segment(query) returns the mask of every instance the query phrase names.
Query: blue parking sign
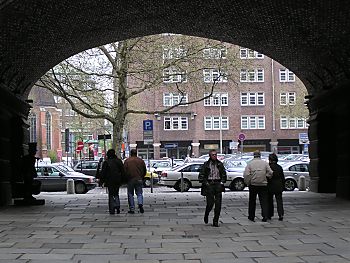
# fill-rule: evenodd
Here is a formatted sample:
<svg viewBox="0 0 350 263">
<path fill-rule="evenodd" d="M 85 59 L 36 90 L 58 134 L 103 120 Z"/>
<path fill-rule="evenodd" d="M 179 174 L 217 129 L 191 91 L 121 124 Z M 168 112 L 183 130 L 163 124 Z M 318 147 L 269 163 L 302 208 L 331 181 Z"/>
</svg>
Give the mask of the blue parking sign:
<svg viewBox="0 0 350 263">
<path fill-rule="evenodd" d="M 153 131 L 153 120 L 143 120 L 143 130 L 146 131 Z"/>
</svg>

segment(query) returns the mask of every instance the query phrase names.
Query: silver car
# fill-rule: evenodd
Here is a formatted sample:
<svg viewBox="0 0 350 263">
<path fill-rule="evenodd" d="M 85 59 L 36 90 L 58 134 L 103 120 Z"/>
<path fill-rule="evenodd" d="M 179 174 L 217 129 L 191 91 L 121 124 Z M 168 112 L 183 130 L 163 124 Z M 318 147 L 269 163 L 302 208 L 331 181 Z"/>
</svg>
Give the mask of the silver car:
<svg viewBox="0 0 350 263">
<path fill-rule="evenodd" d="M 298 188 L 298 185 L 300 176 L 304 176 L 305 178 L 306 187 L 308 187 L 310 182 L 309 171 L 309 162 L 301 161 L 291 161 L 280 164 L 282 167 L 284 172 L 285 178 L 285 190 L 288 191 L 292 191 L 296 188 Z"/>
<path fill-rule="evenodd" d="M 74 179 L 75 193 L 78 194 L 86 194 L 89 190 L 94 189 L 97 185 L 95 177 L 83 174 L 79 172 L 74 171 L 71 167 L 65 165 L 59 164 L 40 164 L 36 166 L 37 176 L 35 179 L 41 181 L 41 192 L 47 192 L 66 191 L 67 179 Z"/>
<path fill-rule="evenodd" d="M 201 185 L 198 180 L 199 172 L 205 162 L 191 162 L 189 163 L 185 163 L 184 165 L 176 167 L 174 169 L 162 172 L 159 184 L 164 186 L 171 187 L 178 191 L 181 191 L 181 181 L 183 181 L 182 187 L 182 191 L 186 192 L 191 188 L 200 188 Z M 239 172 L 227 172 L 227 181 L 224 185 L 231 190 L 244 190 L 245 186 L 243 179 L 243 174 Z"/>
</svg>

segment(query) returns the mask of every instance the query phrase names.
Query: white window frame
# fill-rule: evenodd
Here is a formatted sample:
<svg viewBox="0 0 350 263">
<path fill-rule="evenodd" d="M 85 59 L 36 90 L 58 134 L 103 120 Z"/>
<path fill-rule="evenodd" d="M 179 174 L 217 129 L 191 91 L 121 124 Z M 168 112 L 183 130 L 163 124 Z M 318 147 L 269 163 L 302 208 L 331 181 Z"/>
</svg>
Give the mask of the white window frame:
<svg viewBox="0 0 350 263">
<path fill-rule="evenodd" d="M 163 60 L 180 59 L 186 56 L 187 54 L 187 50 L 184 45 L 180 45 L 175 47 L 167 46 L 163 46 Z"/>
<path fill-rule="evenodd" d="M 163 127 L 164 131 L 184 130 L 188 130 L 188 117 L 174 116 L 165 116 L 164 119 L 164 123 Z M 166 123 L 168 122 L 169 124 L 169 128 L 168 130 Z"/>
<path fill-rule="evenodd" d="M 242 59 L 264 59 L 264 55 L 263 54 L 253 50 L 247 48 L 241 47 L 240 46 L 240 51 L 239 51 L 241 60 Z"/>
<path fill-rule="evenodd" d="M 287 69 L 279 69 L 279 81 L 282 83 L 291 82 L 295 82 L 295 74 L 291 71 Z"/>
<path fill-rule="evenodd" d="M 240 82 L 251 82 L 249 83 L 257 82 L 261 83 L 264 82 L 264 69 L 262 68 L 256 68 L 254 69 L 241 69 L 240 72 Z"/>
<path fill-rule="evenodd" d="M 163 93 L 163 106 L 168 107 L 175 106 L 173 105 L 178 105 L 180 102 L 181 101 L 181 105 L 179 106 L 188 106 L 188 94 L 186 94 L 186 93 L 182 95 L 183 94 L 169 93 Z M 180 100 L 182 99 L 182 101 Z"/>
<path fill-rule="evenodd" d="M 280 95 L 280 105 L 296 105 L 296 92 L 281 92 Z"/>
<path fill-rule="evenodd" d="M 288 116 L 282 116 L 284 115 L 280 116 L 280 129 L 307 129 L 308 127 L 308 123 L 307 123 L 305 118 L 292 117 Z"/>
<path fill-rule="evenodd" d="M 229 117 L 225 116 L 204 116 L 204 130 L 228 130 L 229 128 Z"/>
<path fill-rule="evenodd" d="M 163 83 L 186 83 L 187 81 L 187 73 L 186 71 L 182 71 L 172 68 L 165 68 L 167 69 L 163 69 Z"/>
<path fill-rule="evenodd" d="M 221 106 L 225 107 L 228 106 L 228 93 L 213 93 L 212 96 L 203 100 L 204 106 L 220 106 L 220 100 L 221 102 Z M 204 97 L 208 96 L 211 93 L 204 93 Z"/>
<path fill-rule="evenodd" d="M 258 130 L 265 129 L 266 124 L 265 117 L 264 115 L 242 115 L 241 118 L 241 129 L 244 130 L 253 130 L 260 129 Z"/>
<path fill-rule="evenodd" d="M 227 57 L 227 49 L 226 47 L 220 48 L 216 48 L 208 47 L 210 48 L 205 48 L 203 51 L 203 58 L 206 59 L 226 59 Z"/>
<path fill-rule="evenodd" d="M 227 76 L 227 72 L 221 69 L 222 70 L 217 69 L 209 68 L 207 69 L 203 69 L 203 77 L 204 83 L 214 83 L 214 80 L 216 83 L 220 83 L 227 82 L 228 80 Z"/>
<path fill-rule="evenodd" d="M 241 92 L 240 95 L 240 100 L 241 106 L 264 106 L 265 104 L 265 99 L 264 92 Z M 253 103 L 252 104 L 252 99 L 255 102 Z M 258 102 L 262 100 L 262 103 Z"/>
</svg>

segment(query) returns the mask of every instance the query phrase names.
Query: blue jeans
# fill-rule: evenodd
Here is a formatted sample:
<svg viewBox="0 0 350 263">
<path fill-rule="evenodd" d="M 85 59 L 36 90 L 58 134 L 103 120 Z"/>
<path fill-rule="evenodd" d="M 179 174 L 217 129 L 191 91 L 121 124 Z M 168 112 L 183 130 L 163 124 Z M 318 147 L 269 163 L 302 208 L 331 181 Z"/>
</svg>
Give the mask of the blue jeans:
<svg viewBox="0 0 350 263">
<path fill-rule="evenodd" d="M 135 209 L 134 195 L 136 192 L 138 205 L 143 205 L 143 181 L 141 180 L 132 180 L 128 182 L 127 186 L 128 198 L 129 210 L 134 211 Z"/>
<path fill-rule="evenodd" d="M 115 209 L 120 209 L 119 189 L 119 186 L 115 186 L 113 187 L 107 187 L 108 189 L 108 196 L 109 212 L 111 213 L 115 213 Z"/>
</svg>

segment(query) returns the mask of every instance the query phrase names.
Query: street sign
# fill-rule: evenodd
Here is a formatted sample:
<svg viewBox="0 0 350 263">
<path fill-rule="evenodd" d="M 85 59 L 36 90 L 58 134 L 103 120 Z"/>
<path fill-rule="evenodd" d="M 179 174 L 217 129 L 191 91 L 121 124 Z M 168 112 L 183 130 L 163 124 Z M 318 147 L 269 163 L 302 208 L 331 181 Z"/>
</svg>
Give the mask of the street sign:
<svg viewBox="0 0 350 263">
<path fill-rule="evenodd" d="M 309 142 L 308 133 L 299 133 L 299 144 L 309 144 Z"/>
<path fill-rule="evenodd" d="M 240 133 L 238 137 L 238 138 L 240 141 L 244 141 L 246 137 L 244 133 Z"/>
<path fill-rule="evenodd" d="M 153 120 L 143 120 L 143 130 L 146 131 L 153 131 Z"/>
<path fill-rule="evenodd" d="M 143 140 L 145 145 L 152 145 L 153 143 L 153 138 L 151 139 L 145 139 Z"/>
<path fill-rule="evenodd" d="M 112 139 L 111 138 L 111 134 L 101 134 L 103 135 L 98 135 L 98 140 Z"/>
<path fill-rule="evenodd" d="M 83 141 L 79 141 L 77 142 L 77 146 L 76 150 L 80 151 L 84 148 L 84 144 Z"/>
<path fill-rule="evenodd" d="M 168 149 L 173 148 L 177 148 L 178 147 L 178 143 L 165 143 L 164 146 L 164 148 Z"/>
<path fill-rule="evenodd" d="M 231 142 L 229 142 L 229 149 L 232 150 L 237 149 L 238 148 L 238 144 L 240 143 L 233 141 Z"/>
</svg>

